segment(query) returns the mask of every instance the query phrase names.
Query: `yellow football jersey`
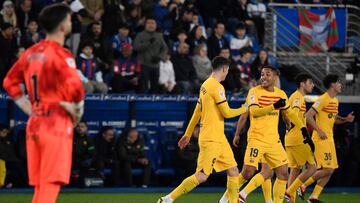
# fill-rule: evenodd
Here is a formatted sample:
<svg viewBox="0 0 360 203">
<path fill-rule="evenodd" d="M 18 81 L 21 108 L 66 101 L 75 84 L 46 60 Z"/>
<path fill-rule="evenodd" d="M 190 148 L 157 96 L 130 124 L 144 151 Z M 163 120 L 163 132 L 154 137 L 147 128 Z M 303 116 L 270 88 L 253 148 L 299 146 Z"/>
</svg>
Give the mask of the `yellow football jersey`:
<svg viewBox="0 0 360 203">
<path fill-rule="evenodd" d="M 298 116 L 301 121 L 305 124 L 306 124 L 306 120 L 305 116 L 306 110 L 306 105 L 304 97 L 297 89 L 290 97 L 289 100 L 290 107 L 294 109 L 297 108 L 298 110 Z M 285 139 L 285 146 L 290 146 L 299 145 L 303 144 L 303 137 L 300 128 L 299 128 L 295 126 L 286 134 Z"/>
<path fill-rule="evenodd" d="M 255 143 L 260 146 L 266 146 L 278 143 L 279 139 L 278 128 L 279 117 L 280 109 L 275 109 L 269 113 L 264 116 L 258 117 L 255 118 L 250 112 L 250 127 L 248 131 L 248 143 Z M 284 91 L 278 88 L 274 87 L 274 92 L 269 92 L 259 85 L 255 87 L 250 89 L 245 103 L 249 104 L 250 109 L 252 105 L 256 105 L 260 107 L 260 108 L 271 105 L 277 101 L 281 98 L 286 100 L 286 106 L 282 109 L 286 109 L 290 107 L 289 105 L 288 98 Z"/>
<path fill-rule="evenodd" d="M 201 111 L 200 128 L 199 142 L 227 142 L 224 132 L 224 118 L 219 109 L 218 105 L 224 102 L 227 102 L 226 99 L 224 87 L 215 79 L 213 77 L 209 77 L 202 85 L 200 89 L 200 94 L 198 102 L 199 102 Z"/>
<path fill-rule="evenodd" d="M 324 131 L 328 137 L 328 138 L 332 138 L 333 136 L 333 129 L 337 114 L 338 114 L 338 107 L 339 103 L 337 97 L 331 98 L 327 92 L 322 95 L 319 98 L 312 106 L 312 107 L 317 113 L 315 119 L 316 119 L 316 123 L 320 129 Z M 320 139 L 316 131 L 314 131 L 312 138 L 315 141 L 320 140 Z"/>
</svg>

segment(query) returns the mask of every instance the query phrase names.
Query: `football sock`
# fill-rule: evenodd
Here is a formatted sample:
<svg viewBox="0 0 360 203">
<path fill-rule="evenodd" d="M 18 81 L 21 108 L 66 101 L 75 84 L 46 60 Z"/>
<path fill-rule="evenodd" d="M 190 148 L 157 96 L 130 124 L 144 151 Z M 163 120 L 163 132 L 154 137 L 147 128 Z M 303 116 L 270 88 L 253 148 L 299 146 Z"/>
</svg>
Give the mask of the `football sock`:
<svg viewBox="0 0 360 203">
<path fill-rule="evenodd" d="M 314 177 L 310 177 L 309 179 L 305 181 L 304 185 L 307 187 L 316 181 L 312 178 Z"/>
<path fill-rule="evenodd" d="M 195 175 L 192 175 L 185 179 L 184 179 L 182 183 L 170 193 L 170 198 L 173 200 L 175 200 L 180 196 L 189 192 L 193 189 L 200 184 Z"/>
<path fill-rule="evenodd" d="M 261 186 L 262 186 L 263 193 L 265 201 L 268 203 L 268 202 L 272 202 L 272 185 L 271 178 L 269 178 L 265 180 Z"/>
<path fill-rule="evenodd" d="M 238 177 L 235 177 L 227 176 L 227 188 L 228 198 L 230 203 L 237 203 L 238 199 L 239 185 Z"/>
<path fill-rule="evenodd" d="M 323 189 L 324 188 L 318 185 L 316 185 L 310 197 L 311 198 L 313 198 L 318 199 L 318 198 L 320 195 Z"/>
<path fill-rule="evenodd" d="M 250 181 L 247 185 L 242 191 L 244 191 L 244 193 L 246 196 L 243 196 L 245 199 L 248 194 L 249 194 L 258 187 L 263 184 L 265 180 L 264 179 L 263 175 L 260 173 L 259 173 L 255 175 Z"/>
<path fill-rule="evenodd" d="M 287 181 L 285 180 L 281 180 L 277 178 L 274 184 L 273 191 L 274 199 L 274 203 L 281 203 L 283 202 L 286 188 L 286 185 Z"/>
</svg>

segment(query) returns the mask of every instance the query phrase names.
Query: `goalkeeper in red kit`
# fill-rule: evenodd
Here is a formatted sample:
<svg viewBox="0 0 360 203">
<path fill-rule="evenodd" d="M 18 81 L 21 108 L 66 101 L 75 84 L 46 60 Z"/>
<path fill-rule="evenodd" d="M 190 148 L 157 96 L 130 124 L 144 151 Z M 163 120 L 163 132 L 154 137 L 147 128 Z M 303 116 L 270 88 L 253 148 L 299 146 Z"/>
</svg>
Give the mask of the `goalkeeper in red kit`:
<svg viewBox="0 0 360 203">
<path fill-rule="evenodd" d="M 71 167 L 72 150 L 73 130 L 75 124 L 80 120 L 83 110 L 83 100 L 84 94 L 81 81 L 76 71 L 76 65 L 71 53 L 67 49 L 63 48 L 64 41 L 66 36 L 71 33 L 71 11 L 65 4 L 53 4 L 43 9 L 40 14 L 39 21 L 46 33 L 46 38 L 33 46 L 26 51 L 12 67 L 5 78 L 3 86 L 14 101 L 29 117 L 26 132 L 26 140 L 29 180 L 29 183 L 35 187 L 35 192 L 31 203 L 55 203 L 61 186 L 69 183 Z M 24 94 L 22 84 L 24 84 L 28 95 L 28 99 Z"/>
</svg>

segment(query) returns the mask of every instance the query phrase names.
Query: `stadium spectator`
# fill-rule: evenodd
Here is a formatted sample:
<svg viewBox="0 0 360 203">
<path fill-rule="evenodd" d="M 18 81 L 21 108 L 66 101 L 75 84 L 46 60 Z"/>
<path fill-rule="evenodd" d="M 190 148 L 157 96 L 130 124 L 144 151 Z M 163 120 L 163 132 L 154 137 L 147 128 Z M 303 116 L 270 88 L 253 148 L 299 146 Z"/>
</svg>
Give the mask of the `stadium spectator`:
<svg viewBox="0 0 360 203">
<path fill-rule="evenodd" d="M 230 51 L 230 48 L 222 48 L 219 55 L 225 58 L 230 59 L 230 62 L 228 74 L 226 78 L 222 83 L 223 84 L 225 89 L 230 91 L 234 93 L 239 93 L 241 89 L 241 85 L 238 72 L 239 72 L 238 68 L 238 64 L 232 59 Z"/>
<path fill-rule="evenodd" d="M 247 9 L 247 0 L 231 0 L 227 6 L 224 14 L 227 18 L 227 25 L 229 26 L 228 28 L 232 30 L 236 27 L 235 26 L 241 22 L 245 23 L 246 26 L 253 26 L 254 23 L 253 23 L 248 14 Z"/>
<path fill-rule="evenodd" d="M 184 31 L 188 32 L 190 29 L 190 24 L 192 23 L 192 19 L 194 14 L 194 10 L 192 9 L 185 9 L 182 13 L 181 11 L 179 17 L 175 20 L 174 21 L 171 34 L 172 38 L 175 38 L 179 32 Z"/>
<path fill-rule="evenodd" d="M 141 184 L 143 188 L 147 188 L 149 184 L 150 180 L 151 170 L 151 164 L 145 153 L 145 149 L 144 140 L 140 138 L 138 132 L 135 128 L 131 128 L 124 131 L 124 134 L 119 140 L 117 148 L 119 158 L 123 167 L 125 179 L 128 186 L 133 186 L 133 177 L 131 171 L 135 168 L 140 168 L 143 170 L 142 175 L 142 180 Z"/>
<path fill-rule="evenodd" d="M 27 26 L 26 32 L 25 32 L 21 35 L 20 42 L 20 46 L 25 48 L 26 49 L 30 47 L 41 40 L 42 36 L 41 35 L 39 31 L 38 33 L 38 24 L 36 20 L 32 19 L 31 19 L 27 21 L 29 22 Z"/>
<path fill-rule="evenodd" d="M 102 73 L 99 69 L 99 65 L 98 59 L 94 57 L 93 52 L 93 44 L 90 40 L 89 42 L 83 42 L 83 43 L 80 47 L 82 51 L 79 55 L 76 60 L 78 70 L 77 71 L 84 86 L 85 93 L 107 93 L 108 89 L 107 85 L 103 82 L 103 78 Z"/>
<path fill-rule="evenodd" d="M 190 27 L 189 31 L 190 31 L 196 26 L 198 26 L 202 28 L 202 35 L 205 39 L 207 38 L 206 29 L 204 25 L 203 26 L 203 22 L 201 22 L 201 18 L 200 14 L 199 14 L 195 12 L 192 18 L 192 24 L 191 22 Z"/>
<path fill-rule="evenodd" d="M 80 0 L 83 6 L 84 6 L 87 13 L 87 16 L 84 16 L 81 21 L 82 27 L 83 25 L 83 30 L 92 23 L 96 22 L 100 22 L 101 18 L 104 13 L 104 9 L 103 0 Z"/>
<path fill-rule="evenodd" d="M 12 187 L 14 179 L 14 175 L 9 176 L 11 177 L 6 177 L 6 175 L 10 171 L 11 171 L 13 174 L 16 169 L 16 162 L 18 162 L 19 161 L 16 155 L 13 141 L 10 138 L 10 129 L 7 125 L 0 124 L 0 187 L 4 186 L 5 185 L 8 187 Z"/>
<path fill-rule="evenodd" d="M 158 93 L 159 67 L 160 60 L 164 58 L 167 52 L 167 46 L 161 33 L 156 32 L 157 25 L 155 19 L 149 17 L 146 21 L 145 30 L 139 33 L 136 37 L 134 43 L 134 49 L 137 51 L 142 68 L 142 74 L 141 79 L 144 92 Z M 150 81 L 150 88 L 148 85 Z"/>
<path fill-rule="evenodd" d="M 264 41 L 265 27 L 266 7 L 265 4 L 262 3 L 257 0 L 250 0 L 248 4 L 247 5 L 247 11 L 249 16 L 254 23 L 256 28 L 257 34 L 257 38 L 259 42 L 259 44 L 263 45 Z"/>
<path fill-rule="evenodd" d="M 196 126 L 194 129 L 193 134 L 188 145 L 182 150 L 181 151 L 178 147 L 177 153 L 178 157 L 177 165 L 177 169 L 181 175 L 181 178 L 187 177 L 192 174 L 193 174 L 196 169 L 197 163 L 197 159 L 199 151 L 198 138 L 199 138 L 200 126 Z"/>
<path fill-rule="evenodd" d="M 105 36 L 105 35 L 102 30 L 102 26 L 100 23 L 96 22 L 89 25 L 87 33 L 84 34 L 81 39 L 80 44 L 81 44 L 85 41 L 93 41 L 94 52 L 94 56 L 100 59 L 99 69 L 102 71 L 104 75 L 109 72 L 110 66 L 111 62 L 112 64 L 113 58 L 112 51 L 110 42 Z"/>
<path fill-rule="evenodd" d="M 186 42 L 189 44 L 190 48 L 190 52 L 193 53 L 195 47 L 196 47 L 201 44 L 205 44 L 206 46 L 207 42 L 206 39 L 203 34 L 204 28 L 201 26 L 194 26 L 190 32 L 189 37 Z"/>
<path fill-rule="evenodd" d="M 108 36 L 112 36 L 118 32 L 118 26 L 122 24 L 127 23 L 125 15 L 125 6 L 122 4 L 126 1 L 118 0 L 103 0 L 104 11 L 104 15 L 102 16 L 101 20 L 103 24 L 104 31 Z"/>
<path fill-rule="evenodd" d="M 17 28 L 17 18 L 14 7 L 14 3 L 10 0 L 7 0 L 3 2 L 2 9 L 0 12 L 2 18 L 2 22 L 4 23 L 8 23 L 12 25 L 16 30 Z"/>
<path fill-rule="evenodd" d="M 177 85 L 176 84 L 175 78 L 175 74 L 174 70 L 173 65 L 170 59 L 170 54 L 167 54 L 165 58 L 165 60 L 160 61 L 160 72 L 159 81 L 160 89 L 160 93 L 166 94 L 167 93 L 172 93 L 174 94 L 179 93 L 179 89 Z"/>
<path fill-rule="evenodd" d="M 240 50 L 243 48 L 251 48 L 253 45 L 253 43 L 251 39 L 246 34 L 246 29 L 244 24 L 242 22 L 235 27 L 234 37 L 231 38 L 230 45 L 231 53 L 234 60 L 236 61 L 240 60 L 241 56 Z"/>
<path fill-rule="evenodd" d="M 172 26 L 173 10 L 176 9 L 176 4 L 172 4 L 168 7 L 169 0 L 158 0 L 158 2 L 153 8 L 154 17 L 156 21 L 157 25 L 157 26 L 162 32 L 165 36 L 168 36 L 170 33 Z"/>
<path fill-rule="evenodd" d="M 113 185 L 118 185 L 120 181 L 120 167 L 119 162 L 116 155 L 116 150 L 115 145 L 116 147 L 114 127 L 109 126 L 104 126 L 99 133 L 94 142 L 95 148 L 94 161 L 96 170 L 97 170 L 101 178 L 105 180 L 106 179 L 105 174 L 105 169 L 111 169 L 111 174 L 110 183 L 115 184 Z"/>
<path fill-rule="evenodd" d="M 123 24 L 118 27 L 118 33 L 113 36 L 111 42 L 112 40 L 112 45 L 114 56 L 116 59 L 119 55 L 120 56 L 122 49 L 122 45 L 126 43 L 132 45 L 132 41 L 131 37 L 129 37 L 130 32 L 129 27 L 125 24 Z"/>
<path fill-rule="evenodd" d="M 143 15 L 142 9 L 141 6 L 133 5 L 135 4 L 130 4 L 127 10 L 126 18 L 126 22 L 129 24 L 130 32 L 131 33 L 133 38 L 135 37 L 135 34 L 141 31 L 145 25 L 145 18 Z"/>
<path fill-rule="evenodd" d="M 4 24 L 0 25 L 1 30 L 0 37 L 0 84 L 2 84 L 3 84 L 3 80 L 5 76 L 9 70 L 15 57 L 17 46 L 16 38 L 14 36 L 14 28 L 12 24 L 6 23 L 2 23 Z M 1 85 L 1 89 L 2 88 L 4 87 Z"/>
<path fill-rule="evenodd" d="M 208 40 L 208 55 L 211 61 L 215 56 L 217 56 L 218 55 L 222 47 L 229 47 L 229 44 L 227 40 L 224 36 L 225 32 L 225 27 L 223 23 L 219 22 L 217 22 L 214 29 L 214 32 Z"/>
<path fill-rule="evenodd" d="M 33 12 L 32 7 L 32 0 L 20 0 L 18 1 L 19 5 L 16 10 L 16 14 L 17 18 L 18 26 L 21 32 L 23 33 L 27 30 L 26 29 L 30 22 L 28 22 L 32 19 L 37 19 L 37 15 Z"/>
<path fill-rule="evenodd" d="M 262 66 L 267 65 L 269 65 L 268 56 L 268 54 L 266 50 L 262 49 L 263 50 L 260 50 L 257 56 L 251 65 L 251 71 L 253 76 L 255 80 L 259 80 L 261 75 L 261 70 Z"/>
<path fill-rule="evenodd" d="M 80 121 L 78 125 L 74 134 L 73 145 L 72 166 L 72 170 L 78 170 L 78 176 L 79 174 L 78 181 L 80 187 L 84 184 L 84 179 L 88 173 L 90 167 L 91 167 L 93 160 L 94 152 L 95 150 L 93 141 L 88 137 L 87 130 L 87 126 L 86 122 L 82 121 Z"/>
<path fill-rule="evenodd" d="M 111 81 L 112 92 L 118 93 L 123 92 L 131 91 L 140 92 L 141 90 L 140 79 L 141 69 L 141 65 L 138 60 L 133 54 L 133 49 L 132 45 L 128 43 L 122 44 L 122 49 L 121 54 L 118 58 L 114 60 L 113 75 Z"/>
<path fill-rule="evenodd" d="M 203 44 L 199 44 L 194 50 L 194 55 L 192 58 L 193 65 L 196 71 L 197 76 L 200 82 L 201 83 L 205 81 L 210 75 L 212 73 L 212 69 L 211 62 L 207 55 L 207 47 Z"/>
<path fill-rule="evenodd" d="M 194 92 L 197 86 L 199 86 L 199 83 L 197 79 L 197 75 L 194 67 L 190 58 L 188 54 L 189 52 L 189 46 L 185 43 L 180 43 L 176 53 L 172 55 L 171 60 L 172 63 L 174 67 L 176 82 L 182 94 L 190 94 Z"/>
<path fill-rule="evenodd" d="M 188 38 L 188 37 L 185 31 L 180 31 L 177 36 L 177 41 L 174 42 L 172 46 L 172 52 L 174 53 L 176 52 L 178 47 L 180 43 L 186 43 L 186 42 Z"/>
<path fill-rule="evenodd" d="M 251 50 L 247 48 L 243 48 L 241 51 L 242 56 L 240 60 L 236 63 L 238 63 L 238 67 L 240 71 L 239 75 L 240 81 L 242 85 L 243 92 L 247 92 L 250 88 L 256 86 L 256 82 L 252 72 L 251 71 L 251 67 L 250 60 L 252 56 L 252 54 Z"/>
</svg>

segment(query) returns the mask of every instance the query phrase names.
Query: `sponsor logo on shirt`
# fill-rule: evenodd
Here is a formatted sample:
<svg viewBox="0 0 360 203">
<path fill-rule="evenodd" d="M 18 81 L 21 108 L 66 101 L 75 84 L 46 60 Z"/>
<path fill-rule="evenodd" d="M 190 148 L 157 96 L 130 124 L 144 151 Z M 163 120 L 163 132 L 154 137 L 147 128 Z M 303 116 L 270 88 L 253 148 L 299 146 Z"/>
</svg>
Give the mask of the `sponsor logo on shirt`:
<svg viewBox="0 0 360 203">
<path fill-rule="evenodd" d="M 294 100 L 294 106 L 299 106 L 300 104 L 300 98 L 299 100 L 298 98 Z"/>
<path fill-rule="evenodd" d="M 251 95 L 250 98 L 250 104 L 256 103 L 255 102 L 255 95 Z"/>
</svg>

